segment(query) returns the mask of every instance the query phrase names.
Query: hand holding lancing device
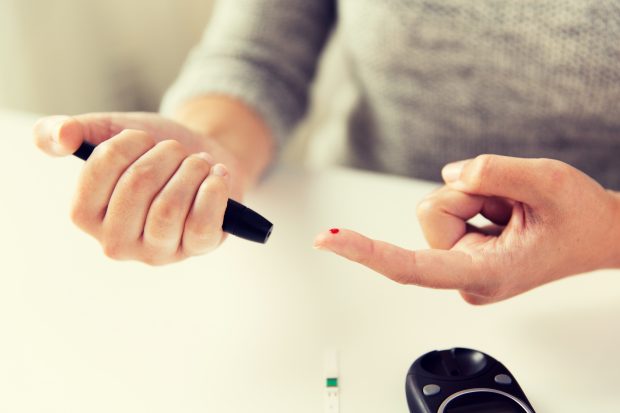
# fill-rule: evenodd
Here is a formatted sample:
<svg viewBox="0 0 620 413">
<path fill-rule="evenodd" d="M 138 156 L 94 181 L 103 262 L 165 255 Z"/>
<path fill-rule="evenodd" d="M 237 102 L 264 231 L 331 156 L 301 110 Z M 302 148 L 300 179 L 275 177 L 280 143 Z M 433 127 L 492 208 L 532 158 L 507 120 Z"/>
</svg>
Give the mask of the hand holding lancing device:
<svg viewBox="0 0 620 413">
<path fill-rule="evenodd" d="M 71 212 L 72 219 L 80 228 L 97 239 L 108 257 L 119 259 L 133 259 L 156 265 L 178 261 L 190 256 L 202 254 L 218 246 L 223 239 L 222 223 L 229 195 L 241 196 L 242 185 L 231 178 L 230 168 L 237 172 L 240 168 L 234 156 L 212 139 L 192 130 L 177 122 L 152 113 L 96 113 L 76 116 L 54 116 L 41 119 L 34 128 L 35 142 L 46 153 L 57 156 L 72 155 L 85 139 L 97 147 L 81 172 Z"/>
<path fill-rule="evenodd" d="M 399 283 L 458 290 L 466 301 L 473 304 L 484 304 L 503 300 L 549 282 L 571 275 L 603 268 L 620 267 L 620 194 L 606 190 L 582 172 L 560 161 L 545 159 L 526 159 L 483 154 L 475 159 L 448 164 L 441 172 L 446 185 L 426 197 L 420 204 L 417 211 L 424 234 L 432 250 L 410 251 L 385 242 L 372 240 L 352 231 L 344 230 L 318 234 L 314 247 L 331 251 L 351 260 L 361 263 Z M 486 228 L 475 228 L 466 222 L 480 213 L 495 224 Z"/>
</svg>

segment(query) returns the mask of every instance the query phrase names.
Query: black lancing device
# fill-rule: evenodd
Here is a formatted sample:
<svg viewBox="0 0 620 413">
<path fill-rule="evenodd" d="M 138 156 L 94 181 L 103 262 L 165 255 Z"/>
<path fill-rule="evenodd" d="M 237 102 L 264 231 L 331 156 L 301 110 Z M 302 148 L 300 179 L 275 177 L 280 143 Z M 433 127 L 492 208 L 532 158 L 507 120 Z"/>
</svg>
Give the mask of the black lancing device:
<svg viewBox="0 0 620 413">
<path fill-rule="evenodd" d="M 270 236 L 273 228 L 273 224 L 262 216 L 251 209 L 231 199 L 228 199 L 222 227 L 223 231 L 247 240 L 262 243 L 266 243 Z M 83 141 L 79 148 L 72 154 L 85 161 L 87 160 L 94 150 L 95 146 L 85 141 Z"/>
<path fill-rule="evenodd" d="M 492 357 L 479 351 L 466 348 L 453 348 L 439 351 L 432 351 L 421 356 L 411 365 L 406 378 L 406 394 L 410 413 L 536 413 L 511 372 L 501 363 Z"/>
</svg>

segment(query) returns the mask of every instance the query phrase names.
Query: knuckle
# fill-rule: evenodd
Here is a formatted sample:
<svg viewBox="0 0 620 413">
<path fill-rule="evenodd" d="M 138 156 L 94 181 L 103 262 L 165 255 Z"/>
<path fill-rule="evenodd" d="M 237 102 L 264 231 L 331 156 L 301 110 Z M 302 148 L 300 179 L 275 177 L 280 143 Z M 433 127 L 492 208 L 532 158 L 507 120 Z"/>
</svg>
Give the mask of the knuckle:
<svg viewBox="0 0 620 413">
<path fill-rule="evenodd" d="M 491 301 L 501 296 L 501 289 L 498 283 L 494 282 L 490 282 L 478 287 L 475 294 L 486 300 Z"/>
<path fill-rule="evenodd" d="M 404 285 L 421 285 L 425 284 L 428 285 L 428 281 L 425 283 L 421 282 L 423 281 L 421 275 L 415 271 L 411 271 L 410 269 L 404 269 L 396 271 L 390 274 L 390 278 L 399 284 Z"/>
<path fill-rule="evenodd" d="M 390 278 L 397 283 L 401 285 L 404 285 L 415 284 L 415 279 L 413 279 L 412 275 L 401 271 L 397 271 L 399 272 L 392 273 Z"/>
<path fill-rule="evenodd" d="M 561 191 L 572 177 L 573 169 L 566 163 L 557 160 L 544 158 L 539 160 L 539 163 L 541 170 L 548 179 L 548 190 L 553 191 Z"/>
<path fill-rule="evenodd" d="M 416 209 L 416 213 L 418 218 L 422 219 L 426 217 L 435 211 L 437 207 L 437 201 L 435 197 L 431 196 L 427 196 L 417 205 Z"/>
<path fill-rule="evenodd" d="M 414 269 L 415 267 L 416 258 L 415 253 L 410 254 L 409 263 L 411 265 L 405 265 L 404 267 L 397 270 L 391 274 L 390 278 L 399 284 L 404 285 L 422 285 L 422 278 L 421 274 Z"/>
<path fill-rule="evenodd" d="M 150 266 L 158 266 L 158 263 L 156 258 L 153 257 L 155 256 L 146 256 L 142 258 L 139 260 Z"/>
<path fill-rule="evenodd" d="M 140 259 L 142 262 L 150 266 L 156 267 L 165 265 L 171 262 L 172 261 L 168 258 L 160 254 L 154 253 L 146 255 Z"/>
<path fill-rule="evenodd" d="M 177 220 L 179 216 L 180 205 L 174 198 L 164 197 L 159 197 L 152 203 L 152 210 L 154 221 L 157 225 L 156 226 L 161 228 L 169 226 Z"/>
<path fill-rule="evenodd" d="M 475 191 L 479 191 L 483 189 L 484 183 L 491 172 L 492 167 L 496 157 L 493 155 L 484 154 L 476 157 L 467 168 L 467 172 L 465 176 L 465 181 L 470 188 Z"/>
<path fill-rule="evenodd" d="M 182 165 L 184 169 L 187 169 L 194 172 L 205 174 L 209 171 L 211 167 L 207 161 L 203 159 L 196 156 L 191 155 L 186 157 L 183 161 Z"/>
<path fill-rule="evenodd" d="M 122 179 L 123 183 L 127 185 L 131 191 L 135 191 L 141 188 L 145 183 L 152 182 L 157 176 L 156 165 L 148 163 L 134 163 L 127 169 L 123 175 Z"/>
<path fill-rule="evenodd" d="M 356 249 L 353 252 L 350 257 L 352 260 L 366 266 L 371 266 L 373 261 L 377 254 L 377 246 L 375 241 L 368 239 L 364 244 L 362 248 Z"/>
<path fill-rule="evenodd" d="M 464 295 L 473 296 L 473 299 L 480 301 L 481 299 L 485 303 L 495 301 L 502 295 L 507 287 L 507 280 L 505 276 L 506 268 L 510 269 L 511 265 L 507 262 L 491 260 L 491 261 L 480 258 L 473 261 L 476 276 L 468 280 L 462 292 L 463 298 L 467 298 Z"/>
<path fill-rule="evenodd" d="M 178 244 L 178 235 L 176 231 L 178 216 L 175 215 L 167 208 L 160 212 L 156 210 L 149 218 L 148 226 L 145 229 L 145 235 L 151 247 L 160 247 L 168 249 Z"/>
<path fill-rule="evenodd" d="M 124 256 L 124 250 L 122 245 L 117 242 L 113 241 L 109 239 L 106 239 L 101 242 L 102 250 L 106 257 L 116 260 L 121 260 Z"/>
<path fill-rule="evenodd" d="M 223 231 L 219 228 L 210 225 L 203 227 L 187 226 L 184 231 L 185 235 L 184 247 L 195 245 L 199 245 L 201 249 L 214 247 L 218 245 L 223 233 Z"/>
<path fill-rule="evenodd" d="M 204 254 L 213 250 L 218 247 L 223 239 L 222 233 L 210 232 L 208 233 L 196 233 L 188 234 L 188 240 L 185 241 L 183 245 L 183 251 L 189 256 L 194 256 Z"/>
<path fill-rule="evenodd" d="M 561 174 L 561 175 L 569 173 L 569 166 L 563 162 L 558 160 L 545 158 L 538 159 L 538 161 L 540 168 L 550 173 L 557 174 Z"/>
<path fill-rule="evenodd" d="M 502 287 L 498 281 L 491 279 L 487 279 L 467 289 L 467 295 L 462 297 L 470 304 L 478 305 L 490 303 L 498 300 L 503 294 Z M 467 296 L 471 299 L 473 302 L 468 301 Z"/>
<path fill-rule="evenodd" d="M 140 143 L 147 144 L 154 144 L 154 140 L 153 136 L 149 133 L 143 130 L 133 129 L 124 129 L 121 133 L 122 135 L 127 137 L 135 141 L 139 141 Z"/>
<path fill-rule="evenodd" d="M 147 242 L 150 247 L 155 247 L 170 248 L 174 245 L 175 241 L 168 231 L 165 226 L 158 222 L 156 222 L 149 226 Z"/>
<path fill-rule="evenodd" d="M 172 238 L 169 233 L 167 226 L 164 222 L 159 220 L 155 220 L 149 225 L 148 232 L 148 243 L 152 246 L 166 246 L 172 242 Z"/>
<path fill-rule="evenodd" d="M 160 142 L 155 146 L 165 149 L 166 152 L 172 155 L 175 155 L 180 157 L 184 157 L 188 154 L 186 149 L 184 145 L 179 142 L 179 141 L 171 139 L 167 139 Z"/>
<path fill-rule="evenodd" d="M 96 146 L 93 153 L 100 159 L 105 162 L 108 162 L 119 159 L 128 159 L 125 146 L 124 147 L 123 142 L 117 139 L 110 139 Z"/>
<path fill-rule="evenodd" d="M 72 222 L 77 226 L 82 227 L 88 220 L 89 216 L 88 212 L 81 202 L 74 202 L 70 209 L 69 215 Z"/>
<path fill-rule="evenodd" d="M 223 180 L 219 179 L 215 180 L 208 180 L 204 188 L 205 194 L 209 197 L 220 198 L 224 198 L 228 193 L 227 185 Z"/>
</svg>

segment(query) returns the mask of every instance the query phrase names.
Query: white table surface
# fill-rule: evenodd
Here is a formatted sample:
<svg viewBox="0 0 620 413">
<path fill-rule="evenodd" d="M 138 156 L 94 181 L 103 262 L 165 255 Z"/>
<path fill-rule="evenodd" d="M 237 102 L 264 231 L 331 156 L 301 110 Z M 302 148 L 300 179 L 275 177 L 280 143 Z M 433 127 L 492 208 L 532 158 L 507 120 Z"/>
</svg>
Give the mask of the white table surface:
<svg viewBox="0 0 620 413">
<path fill-rule="evenodd" d="M 332 226 L 347 227 L 412 248 L 426 247 L 414 214 L 416 203 L 434 187 L 430 183 L 342 169 L 316 171 L 279 169 L 245 201 L 275 223 L 274 234 L 266 246 L 231 238 L 213 254 L 157 269 L 136 263 L 110 261 L 101 252 L 98 244 L 69 223 L 68 207 L 81 162 L 76 159 L 50 159 L 36 151 L 30 137 L 33 116 L 0 112 L 0 174 L 2 195 L 0 205 L 0 412 L 223 412 L 322 413 L 324 384 L 323 357 L 325 349 L 336 348 L 340 354 L 341 413 L 407 412 L 404 390 L 404 377 L 411 362 L 426 351 L 457 346 L 475 347 L 496 357 L 511 369 L 538 412 L 614 412 L 620 409 L 620 272 L 608 271 L 563 280 L 499 304 L 477 307 L 465 304 L 455 292 L 398 285 L 358 265 L 312 248 L 313 234 Z"/>
</svg>

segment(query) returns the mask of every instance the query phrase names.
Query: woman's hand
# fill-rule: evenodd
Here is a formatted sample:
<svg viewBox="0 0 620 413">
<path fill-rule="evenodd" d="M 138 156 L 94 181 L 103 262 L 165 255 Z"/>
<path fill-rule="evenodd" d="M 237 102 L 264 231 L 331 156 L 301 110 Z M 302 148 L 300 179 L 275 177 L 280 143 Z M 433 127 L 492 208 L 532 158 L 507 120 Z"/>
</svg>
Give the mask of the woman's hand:
<svg viewBox="0 0 620 413">
<path fill-rule="evenodd" d="M 446 185 L 426 197 L 418 207 L 418 217 L 431 250 L 409 251 L 384 242 L 372 240 L 352 231 L 344 230 L 334 234 L 328 232 L 319 234 L 314 244 L 317 248 L 329 250 L 365 265 L 400 283 L 459 290 L 466 301 L 473 304 L 484 304 L 502 300 L 563 277 L 593 270 L 620 266 L 620 196 L 605 189 L 585 174 L 562 162 L 548 159 L 525 159 L 491 155 L 483 155 L 476 158 L 447 165 L 442 172 Z M 484 228 L 477 228 L 466 222 L 480 213 L 494 224 Z"/>
<path fill-rule="evenodd" d="M 98 145 L 84 166 L 79 180 L 70 216 L 77 226 L 100 241 L 106 256 L 117 259 L 133 259 L 156 265 L 169 263 L 207 252 L 220 244 L 224 237 L 221 227 L 228 197 L 239 198 L 250 178 L 246 175 L 238 158 L 217 141 L 202 133 L 188 128 L 177 122 L 152 113 L 104 113 L 82 115 L 73 117 L 55 116 L 42 119 L 35 125 L 34 132 L 36 145 L 50 155 L 62 156 L 73 153 L 84 140 Z"/>
</svg>

